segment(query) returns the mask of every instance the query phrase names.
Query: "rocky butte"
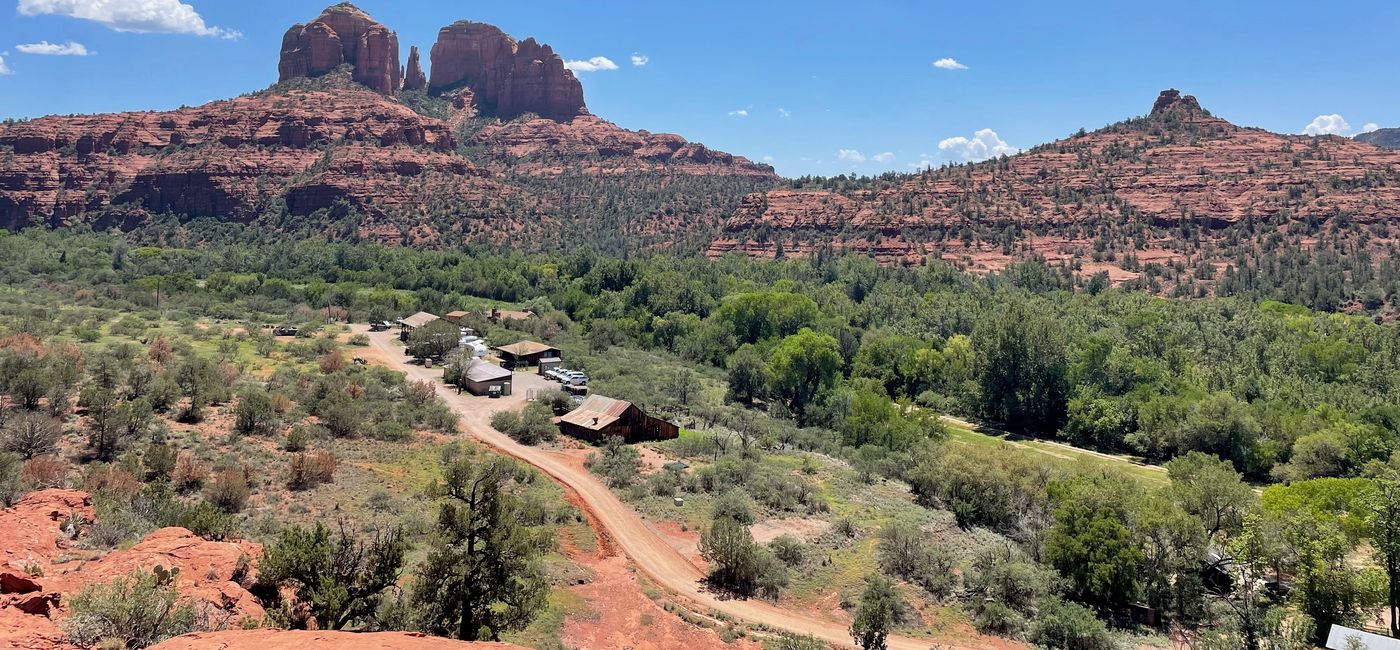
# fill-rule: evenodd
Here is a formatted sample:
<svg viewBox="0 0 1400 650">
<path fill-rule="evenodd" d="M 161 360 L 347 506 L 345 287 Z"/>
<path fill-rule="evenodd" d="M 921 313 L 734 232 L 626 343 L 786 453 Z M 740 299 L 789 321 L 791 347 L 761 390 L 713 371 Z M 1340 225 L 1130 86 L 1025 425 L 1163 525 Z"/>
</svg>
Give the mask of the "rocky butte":
<svg viewBox="0 0 1400 650">
<path fill-rule="evenodd" d="M 322 75 L 343 64 L 353 65 L 353 80 L 387 96 L 395 94 L 402 85 L 402 69 L 399 63 L 399 46 L 396 34 L 350 3 L 341 3 L 327 8 L 319 17 L 305 25 L 295 24 L 284 34 L 279 65 L 279 81 Z"/>
<path fill-rule="evenodd" d="M 716 226 L 746 192 L 777 180 L 772 168 L 671 135 L 623 129 L 588 113 L 578 81 L 549 46 L 527 39 L 519 43 L 493 26 L 461 21 L 445 28 L 432 50 L 431 84 L 416 47 L 409 49 L 407 67 L 400 68 L 396 34 L 352 4 L 332 5 L 309 23 L 293 25 L 283 37 L 276 86 L 241 97 L 173 111 L 47 117 L 0 123 L 0 229 L 88 224 L 98 228 L 140 228 L 158 217 L 207 218 L 247 223 L 262 229 L 315 236 L 369 238 L 390 244 L 430 245 L 449 236 L 455 241 L 484 239 L 529 228 L 554 229 L 564 220 L 586 233 L 602 231 L 587 216 L 615 196 L 640 196 L 631 212 L 645 216 L 638 229 L 668 239 L 672 227 Z"/>
<path fill-rule="evenodd" d="M 565 121 L 587 113 L 581 84 L 550 46 L 539 44 L 532 37 L 518 43 L 495 26 L 467 21 L 459 21 L 441 29 L 430 53 L 431 69 L 429 88 L 431 92 L 441 93 L 463 87 L 470 88 L 479 111 L 507 119 L 530 113 L 558 121 Z"/>
</svg>

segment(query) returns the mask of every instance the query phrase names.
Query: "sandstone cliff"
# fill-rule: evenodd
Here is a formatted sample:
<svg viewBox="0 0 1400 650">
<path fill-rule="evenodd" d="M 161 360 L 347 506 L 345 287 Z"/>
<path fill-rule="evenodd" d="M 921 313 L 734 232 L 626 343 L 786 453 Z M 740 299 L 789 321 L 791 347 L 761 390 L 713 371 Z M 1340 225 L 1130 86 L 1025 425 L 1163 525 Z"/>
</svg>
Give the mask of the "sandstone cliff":
<svg viewBox="0 0 1400 650">
<path fill-rule="evenodd" d="M 399 46 L 396 34 L 353 5 L 347 2 L 328 7 L 319 17 L 305 25 L 295 24 L 284 34 L 279 65 L 279 81 L 322 75 L 345 63 L 353 65 L 355 81 L 383 94 L 394 95 L 401 86 L 403 72 L 399 62 Z"/>
<path fill-rule="evenodd" d="M 562 121 L 587 113 L 581 84 L 550 47 L 529 39 L 518 43 L 495 26 L 467 21 L 459 21 L 442 29 L 430 52 L 431 69 L 429 87 L 431 92 L 440 93 L 464 86 L 470 88 L 480 112 L 508 119 L 527 113 L 533 113 L 545 118 Z"/>
</svg>

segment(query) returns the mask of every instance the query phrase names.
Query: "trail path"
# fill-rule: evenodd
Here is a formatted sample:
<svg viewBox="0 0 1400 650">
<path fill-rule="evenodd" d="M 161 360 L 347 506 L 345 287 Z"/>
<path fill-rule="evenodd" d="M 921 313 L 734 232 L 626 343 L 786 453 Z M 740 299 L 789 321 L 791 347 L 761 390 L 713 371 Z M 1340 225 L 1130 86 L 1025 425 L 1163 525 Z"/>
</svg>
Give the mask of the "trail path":
<svg viewBox="0 0 1400 650">
<path fill-rule="evenodd" d="M 560 452 L 522 445 L 489 426 L 490 415 L 500 410 L 523 408 L 528 389 L 552 385 L 538 375 L 516 373 L 513 396 L 489 400 L 460 394 L 440 382 L 441 371 L 408 363 L 393 332 L 370 333 L 371 344 L 376 353 L 364 355 L 372 361 L 404 373 L 412 380 L 432 380 L 439 395 L 460 415 L 465 431 L 478 441 L 535 467 L 575 494 L 614 548 L 621 550 L 652 581 L 698 606 L 698 611 L 717 611 L 733 618 L 805 635 L 850 648 L 853 643 L 846 624 L 784 609 L 757 599 L 734 599 L 707 589 L 703 572 L 646 525 L 633 509 L 625 504 L 587 470 L 573 464 Z M 932 647 L 969 650 L 1003 644 L 989 638 L 987 644 L 960 645 L 945 639 L 919 639 L 891 636 L 887 645 L 893 650 L 927 650 Z M 355 326 L 354 332 L 367 332 L 366 326 Z"/>
</svg>

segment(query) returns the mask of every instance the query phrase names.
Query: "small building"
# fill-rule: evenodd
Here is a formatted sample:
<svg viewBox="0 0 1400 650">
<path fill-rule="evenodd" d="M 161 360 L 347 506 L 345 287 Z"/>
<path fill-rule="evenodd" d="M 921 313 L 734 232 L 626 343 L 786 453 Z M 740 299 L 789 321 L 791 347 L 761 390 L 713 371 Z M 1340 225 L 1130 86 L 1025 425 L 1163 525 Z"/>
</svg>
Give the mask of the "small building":
<svg viewBox="0 0 1400 650">
<path fill-rule="evenodd" d="M 541 359 L 550 358 L 562 359 L 562 351 L 552 346 L 534 341 L 521 341 L 516 343 L 494 348 L 500 356 L 503 363 L 509 367 L 526 367 L 540 364 Z"/>
<path fill-rule="evenodd" d="M 506 396 L 511 395 L 512 372 L 494 364 L 480 360 L 474 360 L 467 369 L 461 381 L 460 387 L 477 396 L 487 395 L 493 392 L 493 388 L 499 395 Z"/>
<path fill-rule="evenodd" d="M 406 340 L 411 332 L 428 324 L 439 319 L 439 317 L 430 313 L 421 311 L 409 316 L 401 319 L 397 321 L 400 327 L 400 338 Z"/>
<path fill-rule="evenodd" d="M 598 442 L 610 437 L 620 437 L 627 443 L 678 438 L 679 432 L 678 426 L 663 419 L 649 415 L 640 408 L 628 402 L 598 395 L 589 395 L 577 408 L 555 420 L 564 434 L 589 441 Z"/>
<path fill-rule="evenodd" d="M 537 316 L 532 310 L 504 310 L 493 307 L 485 316 L 490 322 L 498 324 L 504 321 L 527 321 Z"/>
<path fill-rule="evenodd" d="M 539 360 L 538 365 L 538 373 L 541 375 L 545 375 L 549 370 L 561 367 L 563 361 L 558 357 L 544 357 Z"/>
<path fill-rule="evenodd" d="M 456 310 L 447 313 L 443 317 L 443 319 L 451 323 L 460 325 L 462 321 L 469 317 L 469 312 L 460 310 Z"/>
<path fill-rule="evenodd" d="M 1400 650 L 1400 639 L 1333 624 L 1329 631 L 1325 647 L 1330 650 L 1352 650 L 1352 648 L 1362 648 L 1368 650 Z"/>
</svg>

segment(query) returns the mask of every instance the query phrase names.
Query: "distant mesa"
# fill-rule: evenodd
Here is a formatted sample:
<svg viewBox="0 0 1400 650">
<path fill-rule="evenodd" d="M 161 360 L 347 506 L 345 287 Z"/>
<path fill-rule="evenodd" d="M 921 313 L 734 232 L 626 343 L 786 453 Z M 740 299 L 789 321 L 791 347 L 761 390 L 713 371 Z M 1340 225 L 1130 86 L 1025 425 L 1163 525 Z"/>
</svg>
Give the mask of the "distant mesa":
<svg viewBox="0 0 1400 650">
<path fill-rule="evenodd" d="M 352 64 L 354 81 L 385 95 L 394 95 L 402 84 L 402 69 L 399 63 L 397 35 L 351 3 L 340 3 L 327 8 L 318 18 L 305 25 L 295 24 L 284 34 L 279 65 L 279 82 L 300 77 L 312 77 L 324 74 L 343 64 Z"/>
<path fill-rule="evenodd" d="M 284 35 L 279 66 L 279 81 L 323 75 L 346 63 L 353 66 L 353 80 L 390 97 L 402 90 L 426 89 L 435 96 L 451 92 L 460 103 L 469 97 L 478 113 L 510 119 L 530 113 L 562 123 L 587 113 L 581 84 L 551 47 L 529 38 L 518 42 L 495 26 L 462 20 L 443 28 L 430 52 L 431 74 L 424 73 L 416 45 L 410 49 L 407 67 L 400 67 L 397 35 L 351 3 L 342 3 L 329 7 L 311 23 L 294 25 Z"/>
<path fill-rule="evenodd" d="M 1159 114 L 1174 109 L 1181 109 L 1189 112 L 1200 113 L 1202 110 L 1196 98 L 1191 95 L 1182 96 L 1177 89 L 1162 90 L 1154 104 L 1150 114 Z"/>
</svg>

